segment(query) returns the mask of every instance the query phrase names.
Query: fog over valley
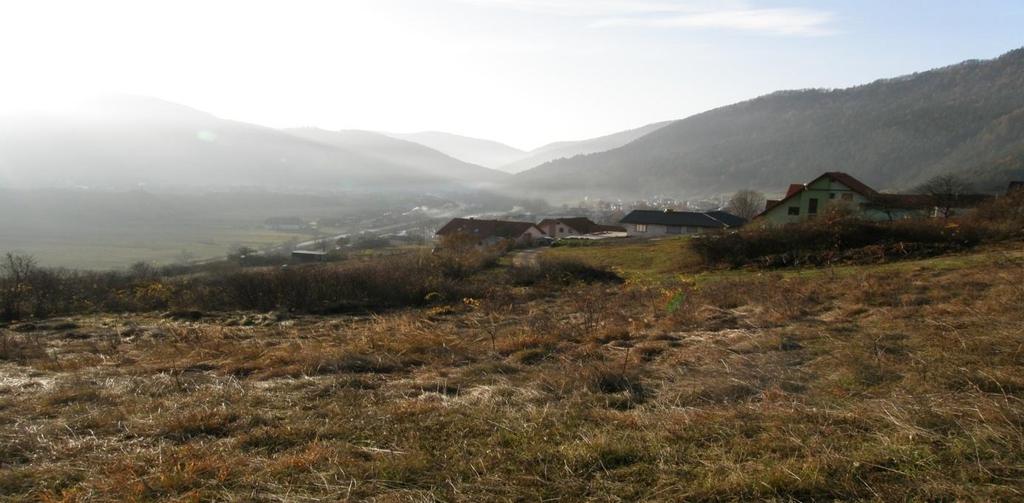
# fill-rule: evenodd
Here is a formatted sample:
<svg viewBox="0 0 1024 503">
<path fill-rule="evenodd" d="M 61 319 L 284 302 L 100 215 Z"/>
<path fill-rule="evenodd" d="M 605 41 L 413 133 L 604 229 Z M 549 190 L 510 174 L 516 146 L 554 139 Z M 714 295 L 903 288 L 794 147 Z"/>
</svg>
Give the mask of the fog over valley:
<svg viewBox="0 0 1024 503">
<path fill-rule="evenodd" d="M 954 172 L 971 178 L 978 190 L 997 192 L 1010 180 L 1024 178 L 1024 51 L 1016 50 L 991 60 L 977 60 L 840 90 L 783 91 L 687 117 L 586 140 L 554 142 L 526 152 L 494 141 L 436 132 L 406 134 L 308 127 L 280 129 L 226 119 L 180 104 L 143 96 L 108 94 L 55 110 L 10 112 L 0 117 L 0 182 L 7 219 L 0 225 L 6 246 L 33 252 L 54 265 L 118 267 L 146 257 L 162 262 L 214 258 L 242 245 L 274 250 L 288 242 L 311 243 L 327 234 L 357 234 L 375 230 L 381 218 L 398 225 L 387 229 L 428 239 L 446 217 L 481 214 L 536 216 L 564 212 L 567 206 L 607 212 L 666 201 L 693 207 L 716 207 L 740 189 L 777 193 L 792 180 L 810 179 L 824 168 L 841 166 L 883 190 L 911 189 L 933 176 Z M 301 218 L 303 225 L 286 233 L 270 232 L 264 221 L 278 217 Z M 127 243 L 128 255 L 105 253 L 105 245 L 120 248 Z M 320 229 L 319 221 L 347 221 L 346 225 Z M 81 254 L 54 250 L 82 246 Z M 437 210 L 420 215 L 414 208 Z"/>
<path fill-rule="evenodd" d="M 1021 501 L 1024 490 L 1024 4 L 1019 0 L 928 1 L 828 0 L 0 0 L 0 502 L 614 502 Z"/>
</svg>

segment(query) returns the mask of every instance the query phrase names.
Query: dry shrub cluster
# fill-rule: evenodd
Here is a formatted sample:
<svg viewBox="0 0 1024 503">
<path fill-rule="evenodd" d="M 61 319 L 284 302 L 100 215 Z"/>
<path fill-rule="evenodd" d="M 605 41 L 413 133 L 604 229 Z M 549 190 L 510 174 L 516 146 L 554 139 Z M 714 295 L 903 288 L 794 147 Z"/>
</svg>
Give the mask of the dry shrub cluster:
<svg viewBox="0 0 1024 503">
<path fill-rule="evenodd" d="M 973 225 L 955 224 L 942 220 L 903 220 L 892 222 L 877 222 L 848 218 L 823 218 L 785 226 L 752 226 L 736 232 L 709 235 L 692 241 L 692 247 L 708 264 L 738 267 L 750 264 L 765 267 L 817 266 L 845 262 L 865 263 L 890 259 L 920 258 L 968 249 L 980 243 L 984 236 L 981 228 Z"/>
<path fill-rule="evenodd" d="M 594 283 L 598 282 L 611 283 L 621 283 L 623 279 L 613 272 L 595 267 L 583 261 L 573 259 L 540 257 L 534 263 L 512 267 L 508 272 L 511 283 L 520 286 L 531 286 L 541 283 L 557 285 L 567 285 L 580 282 Z"/>
<path fill-rule="evenodd" d="M 965 218 L 968 225 L 983 229 L 983 233 L 993 239 L 1002 239 L 1007 240 L 1024 238 L 1024 190 L 1016 190 L 981 206 L 974 212 Z"/>
<path fill-rule="evenodd" d="M 311 313 L 379 310 L 399 307 L 458 301 L 463 298 L 480 296 L 487 286 L 471 276 L 495 264 L 496 254 L 473 250 L 458 252 L 446 251 L 439 254 L 413 254 L 329 264 L 286 267 L 204 269 L 196 273 L 170 275 L 142 264 L 126 271 L 90 272 L 38 267 L 29 257 L 8 254 L 0 270 L 0 321 L 37 318 L 86 312 L 144 312 L 169 309 L 180 312 L 204 310 L 267 310 L 280 309 Z"/>
<path fill-rule="evenodd" d="M 921 258 L 969 249 L 980 243 L 1024 238 L 1024 192 L 1018 191 L 990 201 L 965 217 L 948 219 L 914 219 L 880 222 L 861 220 L 836 207 L 819 218 L 785 226 L 749 226 L 737 232 L 716 234 L 693 240 L 692 247 L 709 264 L 736 267 L 751 265 L 766 267 L 817 266 L 838 263 L 872 263 L 895 259 Z"/>
</svg>

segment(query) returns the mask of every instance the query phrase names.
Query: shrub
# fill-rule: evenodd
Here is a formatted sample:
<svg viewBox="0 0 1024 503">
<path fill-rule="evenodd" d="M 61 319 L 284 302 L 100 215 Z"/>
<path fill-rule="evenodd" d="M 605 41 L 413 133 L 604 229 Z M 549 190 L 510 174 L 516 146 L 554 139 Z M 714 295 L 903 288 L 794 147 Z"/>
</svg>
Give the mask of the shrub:
<svg viewBox="0 0 1024 503">
<path fill-rule="evenodd" d="M 457 235 L 455 236 L 446 236 L 442 241 L 435 256 L 443 274 L 448 278 L 461 279 L 479 271 L 496 265 L 500 256 L 504 254 L 508 249 L 507 245 L 503 244 L 488 248 L 479 247 L 467 236 Z"/>
<path fill-rule="evenodd" d="M 217 305 L 221 298 L 223 305 L 218 307 L 234 309 L 265 310 L 280 308 L 309 312 L 339 312 L 357 310 L 369 310 L 426 304 L 432 299 L 450 300 L 474 295 L 471 282 L 455 282 L 446 277 L 441 260 L 427 255 L 410 255 L 379 258 L 339 265 L 313 265 L 302 267 L 237 272 L 222 276 L 214 276 L 203 280 L 211 297 L 202 300 L 203 305 Z"/>
<path fill-rule="evenodd" d="M 559 258 L 549 258 L 543 257 L 531 264 L 515 266 L 509 270 L 511 282 L 516 285 L 527 286 L 539 283 L 548 283 L 566 285 L 580 282 L 591 283 L 605 282 L 616 283 L 623 282 L 622 278 L 614 272 L 592 266 L 580 260 Z"/>
<path fill-rule="evenodd" d="M 28 257 L 9 256 L 12 266 L 0 270 L 0 319 L 7 321 L 32 317 L 39 318 L 81 312 L 140 312 L 173 309 L 231 310 L 235 309 L 266 311 L 277 309 L 324 313 L 416 306 L 438 301 L 442 302 L 480 296 L 484 286 L 469 277 L 490 264 L 492 259 L 487 255 L 461 256 L 410 254 L 333 264 L 316 264 L 294 267 L 242 269 L 236 266 L 219 269 L 206 269 L 186 275 L 168 275 L 148 268 L 134 267 L 127 271 L 93 272 L 38 268 Z"/>
<path fill-rule="evenodd" d="M 1019 239 L 1024 238 L 1024 190 L 1016 190 L 1006 195 L 996 198 L 978 207 L 975 212 L 963 219 L 966 224 L 982 229 L 988 239 Z"/>
<path fill-rule="evenodd" d="M 751 227 L 735 232 L 703 236 L 692 241 L 692 247 L 708 264 L 723 264 L 735 267 L 751 264 L 769 267 L 779 267 L 805 265 L 823 265 L 846 261 L 867 261 L 896 257 L 925 256 L 973 247 L 981 241 L 983 234 L 976 226 L 959 224 L 936 220 L 908 220 L 893 222 L 875 222 L 851 218 L 823 219 L 778 227 Z"/>
</svg>

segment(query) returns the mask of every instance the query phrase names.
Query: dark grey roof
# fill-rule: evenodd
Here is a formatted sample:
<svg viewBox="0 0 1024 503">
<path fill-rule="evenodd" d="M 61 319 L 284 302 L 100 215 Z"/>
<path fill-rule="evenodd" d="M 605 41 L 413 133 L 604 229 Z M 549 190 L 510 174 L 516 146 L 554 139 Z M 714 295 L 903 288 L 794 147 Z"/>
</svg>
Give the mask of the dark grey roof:
<svg viewBox="0 0 1024 503">
<path fill-rule="evenodd" d="M 738 227 L 746 223 L 743 219 L 722 211 L 702 212 L 672 211 L 638 210 L 634 210 L 621 220 L 620 223 L 659 225 L 716 228 Z"/>
<path fill-rule="evenodd" d="M 731 228 L 740 227 L 746 224 L 747 220 L 741 217 L 729 213 L 725 211 L 718 210 L 707 212 L 708 215 L 715 219 L 724 223 Z"/>
</svg>

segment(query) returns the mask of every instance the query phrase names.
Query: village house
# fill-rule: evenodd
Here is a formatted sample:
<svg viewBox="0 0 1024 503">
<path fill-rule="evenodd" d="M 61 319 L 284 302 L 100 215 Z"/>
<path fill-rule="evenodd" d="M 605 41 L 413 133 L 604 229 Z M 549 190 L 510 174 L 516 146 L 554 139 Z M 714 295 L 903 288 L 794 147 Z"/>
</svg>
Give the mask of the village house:
<svg viewBox="0 0 1024 503">
<path fill-rule="evenodd" d="M 693 234 L 740 227 L 746 223 L 744 219 L 723 211 L 693 212 L 667 209 L 662 211 L 652 210 L 634 210 L 619 222 L 625 224 L 628 235 L 632 237 L 653 237 L 667 235 L 680 235 Z"/>
<path fill-rule="evenodd" d="M 932 196 L 924 194 L 892 194 L 880 193 L 848 174 L 841 172 L 826 172 L 808 183 L 790 185 L 783 200 L 767 200 L 766 209 L 755 218 L 759 221 L 777 225 L 799 222 L 815 218 L 826 211 L 829 206 L 844 205 L 863 219 L 878 221 L 932 217 L 938 214 L 936 199 Z M 956 207 L 951 209 L 951 214 L 960 214 L 991 198 L 985 195 L 965 194 L 957 197 Z"/>
<path fill-rule="evenodd" d="M 547 235 L 533 223 L 493 220 L 480 220 L 472 218 L 455 218 L 436 232 L 436 236 L 443 238 L 463 238 L 472 240 L 476 246 L 488 247 L 504 243 L 509 243 L 515 246 L 528 246 L 537 240 Z"/>
<path fill-rule="evenodd" d="M 548 236 L 558 239 L 566 237 L 589 235 L 612 232 L 626 232 L 626 229 L 620 226 L 604 225 L 598 224 L 585 217 L 569 217 L 567 218 L 550 218 L 542 220 L 537 226 Z"/>
</svg>

